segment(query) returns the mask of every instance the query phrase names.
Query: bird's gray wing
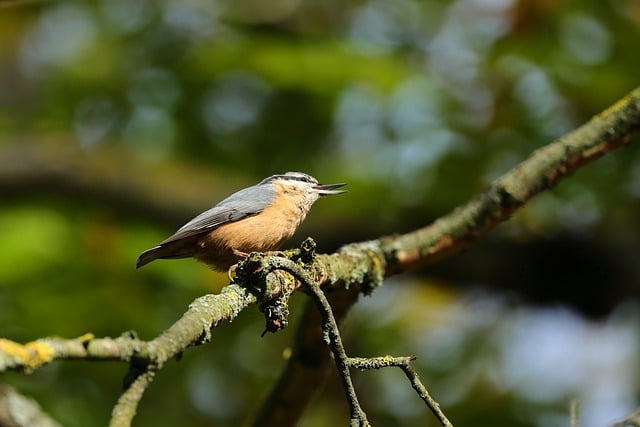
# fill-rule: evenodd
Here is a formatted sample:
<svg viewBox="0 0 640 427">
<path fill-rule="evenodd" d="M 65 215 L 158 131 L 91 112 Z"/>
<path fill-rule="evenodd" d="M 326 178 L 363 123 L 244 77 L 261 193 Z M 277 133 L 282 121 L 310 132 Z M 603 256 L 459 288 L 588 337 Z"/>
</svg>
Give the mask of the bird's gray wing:
<svg viewBox="0 0 640 427">
<path fill-rule="evenodd" d="M 198 215 L 179 229 L 176 233 L 159 244 L 161 245 L 209 232 L 225 224 L 241 220 L 247 217 L 255 215 L 261 212 L 267 207 L 273 203 L 276 195 L 275 191 L 268 187 L 255 185 L 239 191 L 226 198 L 210 209 Z"/>
</svg>

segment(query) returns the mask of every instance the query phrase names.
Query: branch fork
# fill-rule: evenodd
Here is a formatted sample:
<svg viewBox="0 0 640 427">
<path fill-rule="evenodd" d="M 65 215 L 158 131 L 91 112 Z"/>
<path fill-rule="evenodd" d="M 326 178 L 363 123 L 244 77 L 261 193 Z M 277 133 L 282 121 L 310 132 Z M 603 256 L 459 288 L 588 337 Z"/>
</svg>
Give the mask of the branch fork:
<svg viewBox="0 0 640 427">
<path fill-rule="evenodd" d="M 409 363 L 415 357 L 394 357 L 388 356 L 369 358 L 356 358 L 348 357 L 344 348 L 338 325 L 331 306 L 320 286 L 322 282 L 317 281 L 307 270 L 308 265 L 301 261 L 303 257 L 312 265 L 315 255 L 315 244 L 310 237 L 303 244 L 300 250 L 290 257 L 265 257 L 261 254 L 251 254 L 237 269 L 243 274 L 248 274 L 243 270 L 249 266 L 257 267 L 254 271 L 264 274 L 266 290 L 269 285 L 269 276 L 281 277 L 285 276 L 294 280 L 286 280 L 291 286 L 280 280 L 281 294 L 262 305 L 267 325 L 265 332 L 274 332 L 286 326 L 286 321 L 276 316 L 275 322 L 273 312 L 289 314 L 286 305 L 291 293 L 301 286 L 311 297 L 321 314 L 323 336 L 325 341 L 330 347 L 350 408 L 350 427 L 364 427 L 371 426 L 358 400 L 350 373 L 351 367 L 362 370 L 377 369 L 392 366 L 400 367 L 409 379 L 413 387 L 442 425 L 448 427 L 452 425 L 440 408 L 438 404 L 430 395 Z M 326 278 L 326 274 L 320 276 Z"/>
</svg>

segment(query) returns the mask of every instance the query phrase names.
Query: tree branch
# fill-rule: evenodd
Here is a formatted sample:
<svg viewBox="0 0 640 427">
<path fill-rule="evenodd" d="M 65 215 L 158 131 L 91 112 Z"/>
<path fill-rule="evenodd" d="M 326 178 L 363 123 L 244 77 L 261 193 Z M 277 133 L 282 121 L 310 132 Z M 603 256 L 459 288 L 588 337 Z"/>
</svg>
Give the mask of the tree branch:
<svg viewBox="0 0 640 427">
<path fill-rule="evenodd" d="M 505 220 L 516 210 L 541 191 L 553 187 L 562 179 L 588 163 L 627 143 L 640 129 L 640 87 L 622 100 L 575 131 L 532 154 L 528 159 L 496 181 L 485 191 L 466 204 L 428 226 L 405 235 L 385 237 L 375 240 L 347 245 L 334 254 L 316 256 L 313 263 L 305 266 L 312 277 L 317 277 L 324 289 L 349 291 L 345 306 L 339 310 L 342 315 L 355 300 L 354 292 L 369 293 L 382 283 L 383 278 L 438 261 L 461 250 Z M 0 371 L 11 369 L 33 370 L 56 359 L 80 359 L 121 360 L 131 363 L 130 378 L 113 414 L 112 425 L 129 425 L 141 396 L 156 372 L 163 364 L 189 347 L 207 342 L 211 339 L 211 329 L 223 321 L 233 319 L 244 309 L 259 299 L 240 284 L 231 284 L 218 295 L 206 295 L 193 302 L 182 318 L 152 341 L 143 341 L 131 336 L 115 338 L 95 338 L 87 336 L 72 340 L 46 338 L 23 345 L 6 340 L 0 341 Z M 291 388 L 299 383 L 278 381 L 286 388 L 281 390 L 284 396 L 293 396 Z M 269 257 L 271 269 L 282 268 L 282 258 Z M 318 387 L 320 380 L 306 386 L 305 395 L 313 394 L 313 388 Z M 261 414 L 281 411 L 282 407 L 276 404 Z M 286 371 L 291 373 L 293 363 L 300 363 L 298 359 L 289 362 Z M 296 337 L 301 340 L 301 331 L 315 326 L 303 325 Z M 253 282 L 243 282 L 246 286 L 261 282 L 258 274 Z M 298 341 L 293 347 L 303 348 L 307 345 Z M 327 353 L 317 352 L 318 358 L 325 358 Z M 310 347 L 319 348 L 314 342 Z"/>
<path fill-rule="evenodd" d="M 56 337 L 43 338 L 24 344 L 20 344 L 0 337 L 0 372 L 11 370 L 19 370 L 30 372 L 57 359 L 112 360 L 153 364 L 160 366 L 189 347 L 209 342 L 211 338 L 211 329 L 224 321 L 231 321 L 245 308 L 256 302 L 256 297 L 245 288 L 233 284 L 224 288 L 220 294 L 202 296 L 193 301 L 183 316 L 159 336 L 150 341 L 139 340 L 133 333 L 128 332 L 117 338 L 96 338 L 90 333 L 75 339 L 67 339 Z"/>
<path fill-rule="evenodd" d="M 564 178 L 590 162 L 629 142 L 640 130 L 640 87 L 579 128 L 533 153 L 530 157 L 498 179 L 486 190 L 464 205 L 437 220 L 433 224 L 403 235 L 383 237 L 379 239 L 345 246 L 335 255 L 317 255 L 326 267 L 326 274 L 334 284 L 342 283 L 351 295 L 356 290 L 373 290 L 382 280 L 382 276 L 387 277 L 439 261 L 460 251 L 507 219 L 520 207 L 540 192 L 556 185 Z M 329 353 L 323 351 L 323 341 L 317 332 L 319 322 L 310 314 L 308 305 L 295 337 L 293 349 L 304 348 L 306 351 L 295 351 L 282 372 L 279 379 L 263 404 L 254 422 L 254 426 L 295 426 L 297 418 L 283 415 L 290 408 L 295 408 L 295 414 L 301 414 L 323 382 L 326 370 L 317 370 L 301 388 L 300 383 L 287 378 L 293 373 L 304 372 L 304 359 L 313 351 L 315 364 L 326 367 Z M 353 297 L 340 306 L 340 314 L 344 315 L 357 298 Z M 368 285 L 359 288 L 357 275 L 369 278 Z"/>
<path fill-rule="evenodd" d="M 409 363 L 416 358 L 412 357 L 401 357 L 383 356 L 381 357 L 373 357 L 369 358 L 351 357 L 348 360 L 348 365 L 353 368 L 364 370 L 379 369 L 386 367 L 398 367 L 402 370 L 409 380 L 412 386 L 417 393 L 436 417 L 442 426 L 447 427 L 452 427 L 451 423 L 441 409 L 439 404 L 433 399 L 426 388 L 420 380 L 418 375 Z"/>
<path fill-rule="evenodd" d="M 311 300 L 306 302 L 304 310 L 299 320 L 292 347 L 292 353 L 279 377 L 251 423 L 252 427 L 291 426 L 295 425 L 325 379 L 330 363 L 329 348 L 323 340 L 320 313 Z M 339 324 L 360 294 L 354 289 L 341 292 L 331 292 L 326 295 L 333 310 L 334 316 Z M 306 390 L 303 394 L 299 390 Z"/>
<path fill-rule="evenodd" d="M 436 221 L 431 225 L 401 236 L 395 236 L 379 239 L 389 266 L 386 272 L 388 276 L 436 262 L 460 251 L 507 219 L 518 209 L 540 192 L 554 187 L 563 179 L 589 163 L 630 142 L 631 138 L 640 131 L 640 86 L 608 109 L 594 117 L 584 125 L 544 147 L 533 152 L 530 157 L 498 179 L 486 190 L 464 205 Z"/>
<path fill-rule="evenodd" d="M 396 366 L 403 370 L 410 381 L 412 386 L 438 419 L 443 427 L 451 427 L 452 425 L 445 415 L 436 401 L 431 397 L 426 388 L 421 382 L 417 374 L 410 365 L 411 357 L 393 357 L 389 356 L 368 358 L 356 358 L 348 357 L 342 342 L 341 336 L 337 322 L 327 298 L 316 281 L 306 269 L 304 264 L 301 265 L 287 258 L 274 259 L 265 257 L 259 254 L 252 254 L 242 267 L 252 263 L 254 269 L 265 271 L 271 268 L 290 273 L 311 293 L 312 299 L 316 304 L 322 320 L 323 339 L 330 347 L 350 406 L 350 426 L 370 426 L 365 412 L 361 408 L 351 379 L 350 368 L 356 368 L 365 370 Z M 310 238 L 303 243 L 300 258 L 306 257 L 308 262 L 313 262 L 312 250 L 316 247 Z M 264 259 L 262 266 L 260 260 Z"/>
<path fill-rule="evenodd" d="M 127 386 L 120 396 L 112 411 L 109 427 L 129 427 L 137 411 L 137 407 L 145 391 L 152 381 L 158 368 L 147 365 L 144 369 L 135 372 L 135 377 L 127 379 Z M 137 370 L 132 366 L 132 370 Z"/>
<path fill-rule="evenodd" d="M 282 258 L 278 264 L 277 268 L 287 271 L 295 276 L 311 294 L 312 298 L 316 303 L 317 307 L 321 314 L 323 326 L 323 337 L 326 343 L 330 345 L 342 384 L 346 394 L 350 410 L 350 425 L 354 427 L 358 426 L 362 427 L 366 427 L 370 426 L 366 414 L 362 409 L 357 398 L 349 370 L 348 358 L 342 342 L 337 322 L 334 316 L 330 305 L 323 291 L 310 274 L 302 267 L 290 260 Z"/>
<path fill-rule="evenodd" d="M 21 370 L 30 372 L 57 359 L 119 360 L 130 363 L 130 369 L 124 384 L 125 387 L 112 413 L 111 427 L 129 426 L 136 412 L 137 406 L 144 392 L 151 382 L 156 372 L 169 360 L 175 357 L 189 347 L 209 342 L 211 338 L 211 330 L 222 322 L 233 320 L 243 309 L 256 302 L 256 297 L 245 288 L 235 285 L 228 285 L 219 295 L 205 295 L 195 300 L 182 317 L 158 337 L 150 341 L 139 340 L 131 332 L 117 338 L 94 338 L 90 333 L 79 338 L 68 340 L 56 337 L 40 339 L 23 345 L 6 339 L 0 339 L 0 372 L 8 370 Z"/>
<path fill-rule="evenodd" d="M 5 427 L 60 427 L 60 425 L 47 414 L 42 409 L 33 399 L 24 396 L 19 393 L 9 385 L 0 383 L 0 426 Z"/>
<path fill-rule="evenodd" d="M 640 427 L 640 408 L 636 408 L 632 413 L 623 420 L 615 423 L 612 427 Z"/>
</svg>

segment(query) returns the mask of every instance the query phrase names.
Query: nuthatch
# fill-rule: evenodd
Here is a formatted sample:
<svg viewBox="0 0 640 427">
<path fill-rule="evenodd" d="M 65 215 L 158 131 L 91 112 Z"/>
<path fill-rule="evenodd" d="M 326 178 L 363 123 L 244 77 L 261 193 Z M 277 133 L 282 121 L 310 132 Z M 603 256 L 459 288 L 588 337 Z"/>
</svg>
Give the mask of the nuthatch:
<svg viewBox="0 0 640 427">
<path fill-rule="evenodd" d="M 322 185 L 313 177 L 300 172 L 288 172 L 284 174 L 270 176 L 259 183 L 234 193 L 210 209 L 200 214 L 183 226 L 174 234 L 159 244 L 142 253 L 137 259 L 136 268 L 141 267 L 156 259 L 172 259 L 193 257 L 217 270 L 226 270 L 251 252 L 260 252 L 275 251 L 294 234 L 315 201 L 322 196 L 344 193 L 344 190 L 339 190 L 345 183 Z"/>
</svg>

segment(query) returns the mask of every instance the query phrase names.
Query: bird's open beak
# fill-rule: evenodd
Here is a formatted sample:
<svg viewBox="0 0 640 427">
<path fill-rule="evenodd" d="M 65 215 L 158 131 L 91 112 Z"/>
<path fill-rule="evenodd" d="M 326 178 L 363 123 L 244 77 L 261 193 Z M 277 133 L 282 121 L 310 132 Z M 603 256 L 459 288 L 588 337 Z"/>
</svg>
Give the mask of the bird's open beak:
<svg viewBox="0 0 640 427">
<path fill-rule="evenodd" d="M 346 183 L 340 183 L 336 184 L 325 184 L 327 185 L 320 184 L 312 188 L 314 188 L 320 196 L 332 195 L 339 194 L 347 192 L 346 190 L 337 190 L 337 188 L 341 187 L 346 185 Z"/>
</svg>

